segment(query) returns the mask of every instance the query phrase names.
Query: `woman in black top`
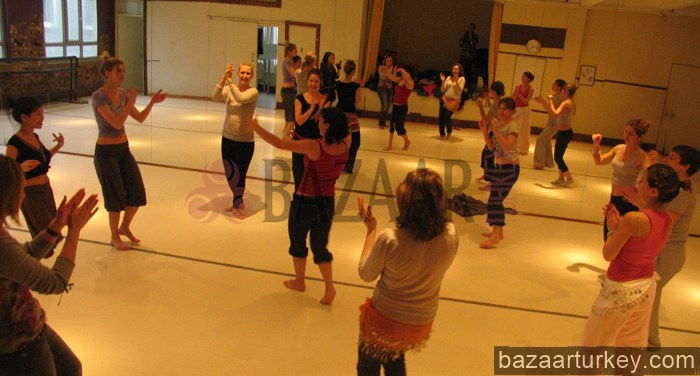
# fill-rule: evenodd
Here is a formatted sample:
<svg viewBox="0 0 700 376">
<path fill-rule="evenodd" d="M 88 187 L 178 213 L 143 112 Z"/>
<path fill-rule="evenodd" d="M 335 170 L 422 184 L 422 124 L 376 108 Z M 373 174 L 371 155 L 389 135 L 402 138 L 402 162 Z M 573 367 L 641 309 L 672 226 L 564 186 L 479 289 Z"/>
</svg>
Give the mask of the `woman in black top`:
<svg viewBox="0 0 700 376">
<path fill-rule="evenodd" d="M 61 133 L 52 135 L 57 145 L 48 150 L 42 143 L 39 137 L 34 131 L 43 127 L 44 112 L 40 102 L 33 98 L 25 97 L 10 103 L 12 119 L 20 125 L 19 131 L 9 139 L 6 151 L 7 156 L 17 161 L 25 175 L 26 183 L 25 193 L 26 197 L 22 205 L 21 209 L 32 238 L 45 229 L 56 216 L 56 205 L 53 193 L 47 173 L 50 167 L 51 158 L 64 146 L 64 138 Z M 53 249 L 45 256 L 50 257 L 53 253 Z"/>
<path fill-rule="evenodd" d="M 295 119 L 294 140 L 311 139 L 321 139 L 318 123 L 320 115 L 320 109 L 329 106 L 326 95 L 323 95 L 320 91 L 322 83 L 322 73 L 319 69 L 315 68 L 310 70 L 307 79 L 308 91 L 298 95 L 295 100 Z M 303 176 L 304 170 L 304 154 L 296 153 L 292 152 L 292 168 L 296 192 Z"/>
<path fill-rule="evenodd" d="M 321 93 L 327 95 L 327 102 L 332 105 L 336 98 L 336 94 L 335 89 L 336 81 L 339 77 L 338 72 L 341 66 L 341 60 L 335 65 L 335 56 L 331 51 L 326 51 L 320 64 L 320 68 L 322 72 L 322 84 Z"/>
<path fill-rule="evenodd" d="M 348 121 L 349 128 L 352 136 L 351 147 L 350 145 L 348 160 L 343 171 L 349 174 L 353 172 L 356 156 L 360 146 L 361 137 L 360 136 L 360 125 L 358 119 L 356 107 L 361 101 L 361 91 L 362 83 L 359 83 L 353 79 L 356 71 L 356 64 L 351 60 L 345 62 L 343 69 L 345 76 L 344 80 L 340 80 L 336 81 L 336 86 L 335 90 L 337 94 L 338 102 L 336 107 L 343 110 Z"/>
</svg>

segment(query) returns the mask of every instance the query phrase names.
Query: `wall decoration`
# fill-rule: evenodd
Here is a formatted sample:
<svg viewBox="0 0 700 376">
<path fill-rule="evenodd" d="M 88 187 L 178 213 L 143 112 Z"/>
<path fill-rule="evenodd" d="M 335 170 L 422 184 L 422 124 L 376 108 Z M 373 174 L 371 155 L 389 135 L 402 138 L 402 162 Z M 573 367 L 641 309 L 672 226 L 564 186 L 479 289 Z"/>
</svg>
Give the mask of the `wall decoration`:
<svg viewBox="0 0 700 376">
<path fill-rule="evenodd" d="M 579 79 L 579 84 L 587 86 L 593 86 L 595 81 L 596 67 L 587 65 L 581 65 Z"/>
</svg>

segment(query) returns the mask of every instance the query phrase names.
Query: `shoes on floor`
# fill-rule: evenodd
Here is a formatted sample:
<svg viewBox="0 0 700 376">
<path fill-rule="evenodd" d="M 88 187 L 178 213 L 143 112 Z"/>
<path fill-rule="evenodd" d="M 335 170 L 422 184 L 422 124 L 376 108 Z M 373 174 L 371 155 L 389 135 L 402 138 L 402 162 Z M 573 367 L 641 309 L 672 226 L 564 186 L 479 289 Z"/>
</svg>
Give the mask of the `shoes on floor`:
<svg viewBox="0 0 700 376">
<path fill-rule="evenodd" d="M 561 179 L 558 179 L 551 181 L 551 184 L 557 186 L 565 186 L 566 184 L 566 180 Z"/>
</svg>

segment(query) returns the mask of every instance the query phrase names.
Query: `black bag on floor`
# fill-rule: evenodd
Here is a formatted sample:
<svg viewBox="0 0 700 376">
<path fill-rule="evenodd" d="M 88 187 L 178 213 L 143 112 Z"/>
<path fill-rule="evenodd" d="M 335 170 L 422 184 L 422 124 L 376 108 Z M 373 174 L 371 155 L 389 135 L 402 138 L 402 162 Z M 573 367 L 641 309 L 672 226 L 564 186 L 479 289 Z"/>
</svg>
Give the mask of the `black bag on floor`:
<svg viewBox="0 0 700 376">
<path fill-rule="evenodd" d="M 481 215 L 486 213 L 486 204 L 483 202 L 470 196 L 468 196 L 464 193 L 460 193 L 462 194 L 452 196 L 454 197 L 450 201 L 450 206 L 451 210 L 463 217 L 467 217 L 477 215 Z"/>
</svg>

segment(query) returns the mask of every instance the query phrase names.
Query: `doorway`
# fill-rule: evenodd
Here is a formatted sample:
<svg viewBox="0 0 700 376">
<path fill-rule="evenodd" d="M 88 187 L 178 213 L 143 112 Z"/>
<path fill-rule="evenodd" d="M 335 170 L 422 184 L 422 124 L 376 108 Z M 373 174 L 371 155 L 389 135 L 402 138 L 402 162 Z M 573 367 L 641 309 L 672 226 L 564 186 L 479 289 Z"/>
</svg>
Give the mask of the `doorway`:
<svg viewBox="0 0 700 376">
<path fill-rule="evenodd" d="M 274 109 L 276 106 L 275 97 L 278 57 L 278 38 L 279 28 L 272 26 L 260 26 L 258 29 L 258 52 L 256 73 L 257 81 L 257 88 L 260 94 L 258 102 L 258 107 Z"/>
<path fill-rule="evenodd" d="M 120 0 L 117 4 L 117 17 L 116 56 L 125 62 L 127 68 L 125 78 L 123 85 L 126 88 L 137 88 L 140 93 L 144 93 L 144 46 L 143 42 L 144 38 L 143 15 L 144 4 L 142 0 Z"/>
<path fill-rule="evenodd" d="M 672 64 L 666 100 L 662 117 L 657 143 L 657 149 L 663 153 L 668 153 L 675 145 L 684 144 L 700 149 L 700 129 L 695 124 L 700 115 L 700 107 L 696 106 L 696 101 L 700 96 L 700 88 L 697 84 L 700 80 L 700 67 L 680 64 Z"/>
</svg>

